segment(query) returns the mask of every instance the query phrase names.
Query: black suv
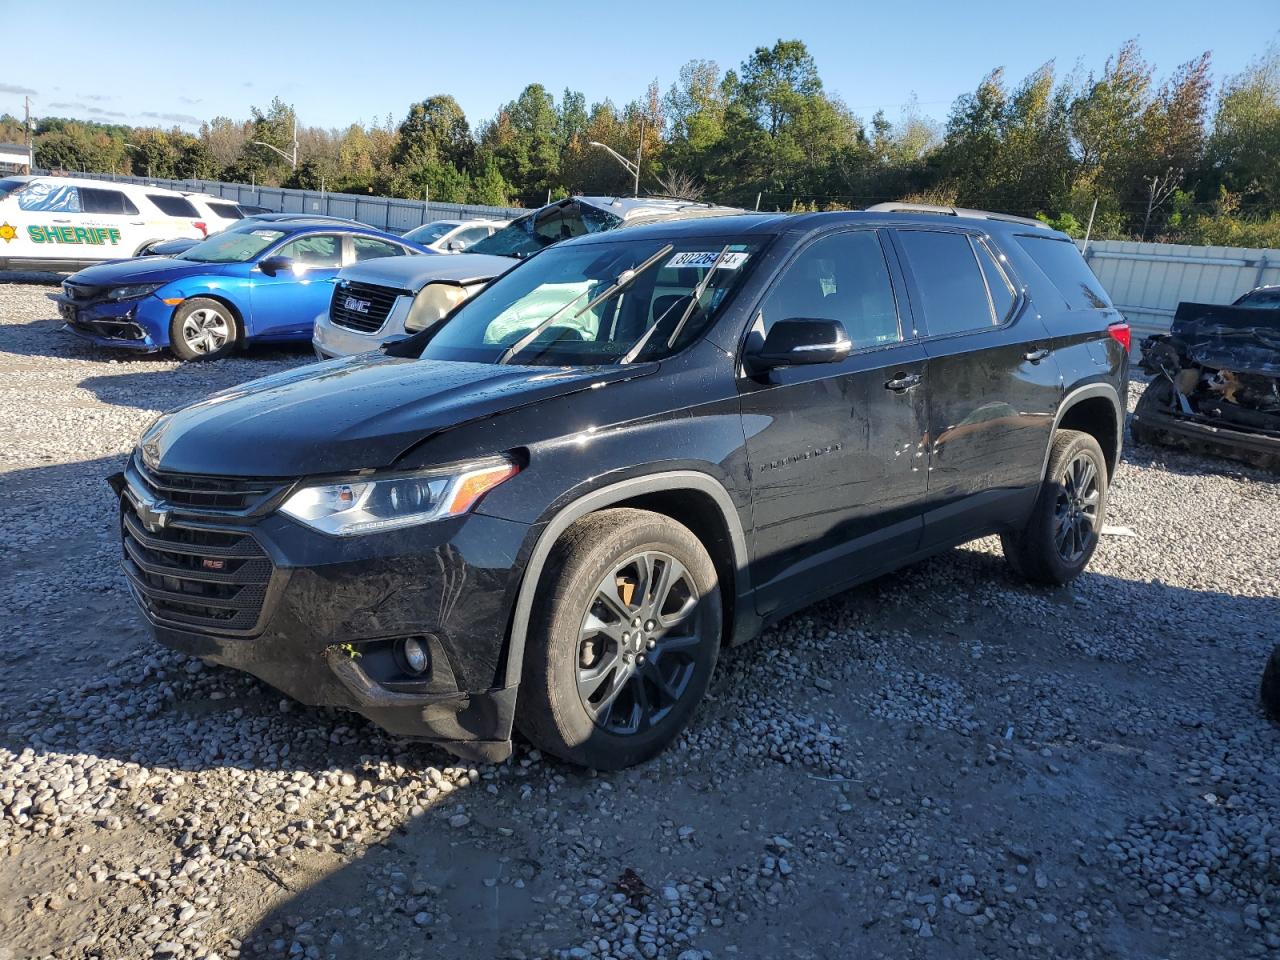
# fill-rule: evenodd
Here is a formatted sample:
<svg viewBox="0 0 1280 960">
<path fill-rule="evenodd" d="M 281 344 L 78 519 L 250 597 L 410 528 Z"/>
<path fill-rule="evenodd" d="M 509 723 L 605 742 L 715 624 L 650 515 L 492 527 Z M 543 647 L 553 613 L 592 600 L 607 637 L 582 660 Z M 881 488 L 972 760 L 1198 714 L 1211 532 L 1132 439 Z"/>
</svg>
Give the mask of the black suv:
<svg viewBox="0 0 1280 960">
<path fill-rule="evenodd" d="M 745 641 L 796 609 L 956 544 L 998 533 L 1012 567 L 1035 582 L 1062 583 L 1080 574 L 1095 548 L 1120 450 L 1128 371 L 1128 329 L 1068 238 L 1032 221 L 951 209 L 925 214 L 873 208 L 872 212 L 742 216 L 666 223 L 569 240 L 528 259 L 431 327 L 378 353 L 318 364 L 231 389 L 157 419 L 113 487 L 121 494 L 123 567 L 161 643 L 250 672 L 305 703 L 348 706 L 397 734 L 436 742 L 465 758 L 505 759 L 515 727 L 542 749 L 592 768 L 619 768 L 651 757 L 682 731 L 708 686 L 721 646 Z"/>
</svg>

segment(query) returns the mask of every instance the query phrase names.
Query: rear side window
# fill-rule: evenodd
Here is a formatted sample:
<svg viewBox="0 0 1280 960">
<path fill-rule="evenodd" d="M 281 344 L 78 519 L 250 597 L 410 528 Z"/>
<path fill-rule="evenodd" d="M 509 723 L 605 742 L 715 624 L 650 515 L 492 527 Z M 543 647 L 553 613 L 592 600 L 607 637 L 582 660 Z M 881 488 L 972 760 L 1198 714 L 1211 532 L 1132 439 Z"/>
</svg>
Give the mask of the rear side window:
<svg viewBox="0 0 1280 960">
<path fill-rule="evenodd" d="M 82 212 L 97 214 L 137 215 L 139 212 L 135 204 L 121 191 L 104 189 L 80 187 Z"/>
<path fill-rule="evenodd" d="M 1069 307 L 1074 310 L 1107 309 L 1112 306 L 1103 288 L 1086 263 L 1073 242 L 1047 237 L 1018 236 L 1017 241 L 1065 299 Z"/>
<path fill-rule="evenodd" d="M 840 321 L 855 347 L 869 347 L 901 340 L 893 288 L 880 241 L 874 231 L 854 231 L 824 237 L 807 246 L 787 268 L 761 306 L 765 331 L 780 319 L 823 319 Z"/>
<path fill-rule="evenodd" d="M 241 219 L 243 215 L 238 207 L 233 204 L 210 202 L 209 207 L 215 214 L 223 218 L 232 219 Z"/>
<path fill-rule="evenodd" d="M 929 335 L 935 336 L 989 328 L 997 323 L 987 290 L 987 284 L 969 237 L 963 234 L 904 230 L 898 236 L 921 298 Z"/>
<path fill-rule="evenodd" d="M 198 219 L 200 215 L 194 206 L 185 197 L 147 194 L 148 199 L 153 203 L 167 216 Z"/>
</svg>

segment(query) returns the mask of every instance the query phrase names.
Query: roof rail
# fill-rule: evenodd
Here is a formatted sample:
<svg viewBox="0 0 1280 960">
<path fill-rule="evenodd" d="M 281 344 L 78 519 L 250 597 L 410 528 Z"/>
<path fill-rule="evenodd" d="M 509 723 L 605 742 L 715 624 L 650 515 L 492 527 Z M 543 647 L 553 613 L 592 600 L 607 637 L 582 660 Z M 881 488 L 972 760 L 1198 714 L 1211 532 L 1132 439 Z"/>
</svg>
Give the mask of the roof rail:
<svg viewBox="0 0 1280 960">
<path fill-rule="evenodd" d="M 907 202 L 885 202 L 866 207 L 866 212 L 902 212 L 925 213 L 971 218 L 1012 222 L 1047 230 L 1053 230 L 1050 226 L 1039 220 L 1007 214 L 959 207 Z"/>
</svg>

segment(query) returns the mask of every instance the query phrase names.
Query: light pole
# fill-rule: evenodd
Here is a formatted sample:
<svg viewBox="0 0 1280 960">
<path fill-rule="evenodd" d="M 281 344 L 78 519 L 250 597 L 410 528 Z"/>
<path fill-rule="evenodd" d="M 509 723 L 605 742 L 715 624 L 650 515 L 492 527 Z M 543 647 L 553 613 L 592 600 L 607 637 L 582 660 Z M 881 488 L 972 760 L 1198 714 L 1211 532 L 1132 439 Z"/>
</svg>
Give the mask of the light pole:
<svg viewBox="0 0 1280 960">
<path fill-rule="evenodd" d="M 635 196 L 639 197 L 640 173 L 640 162 L 642 157 L 643 135 L 642 127 L 640 142 L 637 149 L 637 156 L 634 162 L 625 157 L 606 144 L 596 141 L 590 141 L 589 145 L 603 149 L 616 159 L 634 178 L 634 188 Z"/>
<path fill-rule="evenodd" d="M 265 147 L 273 151 L 286 160 L 290 162 L 292 168 L 295 172 L 297 168 L 298 147 L 296 118 L 293 125 L 292 149 L 291 153 L 287 153 L 279 148 L 267 143 L 260 141 L 249 141 L 253 144 Z"/>
</svg>

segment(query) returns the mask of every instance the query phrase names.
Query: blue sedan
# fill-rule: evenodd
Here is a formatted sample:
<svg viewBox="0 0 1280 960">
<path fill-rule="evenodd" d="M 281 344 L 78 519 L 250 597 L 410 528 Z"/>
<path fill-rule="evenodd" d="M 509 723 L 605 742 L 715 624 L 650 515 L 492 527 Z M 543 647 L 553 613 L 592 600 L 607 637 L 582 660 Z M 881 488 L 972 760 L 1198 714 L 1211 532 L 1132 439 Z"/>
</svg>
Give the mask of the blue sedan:
<svg viewBox="0 0 1280 960">
<path fill-rule="evenodd" d="M 437 254 L 401 238 L 366 227 L 327 220 L 302 220 L 245 224 L 217 234 L 174 257 L 116 261 L 87 268 L 64 280 L 61 294 L 53 297 L 70 331 L 97 344 L 141 351 L 157 351 L 168 348 L 182 360 L 222 357 L 247 341 L 310 342 L 315 317 L 327 309 L 337 271 L 351 263 L 390 256 Z"/>
</svg>

